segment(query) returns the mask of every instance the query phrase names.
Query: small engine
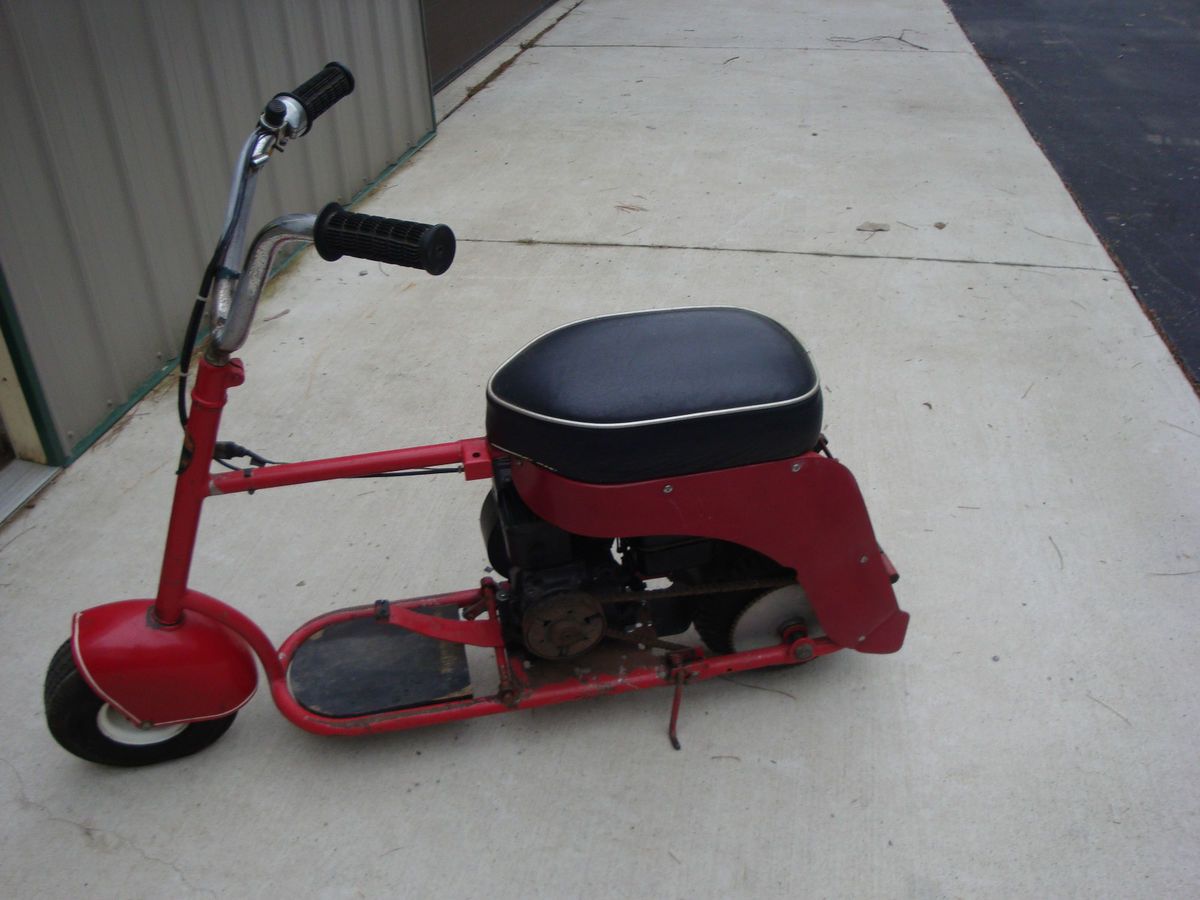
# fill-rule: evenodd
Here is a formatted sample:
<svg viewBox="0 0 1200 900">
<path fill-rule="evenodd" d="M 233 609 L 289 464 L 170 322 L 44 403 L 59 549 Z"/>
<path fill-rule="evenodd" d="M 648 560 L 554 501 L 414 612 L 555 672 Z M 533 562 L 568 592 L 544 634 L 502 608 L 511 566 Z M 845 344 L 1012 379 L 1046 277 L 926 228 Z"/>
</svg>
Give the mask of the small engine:
<svg viewBox="0 0 1200 900">
<path fill-rule="evenodd" d="M 724 619 L 732 602 L 744 606 L 745 593 L 722 587 L 737 578 L 782 575 L 778 566 L 733 544 L 687 536 L 648 536 L 616 539 L 584 537 L 567 532 L 538 517 L 520 498 L 504 463 L 496 468 L 495 483 L 481 510 L 481 527 L 492 568 L 511 583 L 502 597 L 500 612 L 507 644 L 548 660 L 573 659 L 594 648 L 605 637 L 650 628 L 656 637 L 681 634 L 695 622 L 699 628 L 717 613 Z M 661 578 L 662 587 L 647 584 Z"/>
</svg>

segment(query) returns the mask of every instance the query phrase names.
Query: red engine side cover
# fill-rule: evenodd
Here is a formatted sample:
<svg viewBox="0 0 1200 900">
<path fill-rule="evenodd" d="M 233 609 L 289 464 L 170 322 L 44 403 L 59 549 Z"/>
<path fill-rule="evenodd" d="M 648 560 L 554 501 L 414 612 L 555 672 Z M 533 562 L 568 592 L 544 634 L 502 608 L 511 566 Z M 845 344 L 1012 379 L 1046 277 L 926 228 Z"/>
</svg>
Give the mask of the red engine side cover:
<svg viewBox="0 0 1200 900">
<path fill-rule="evenodd" d="M 512 478 L 522 498 L 537 515 L 572 533 L 600 537 L 685 535 L 729 541 L 749 547 L 794 570 L 828 636 L 842 646 L 872 653 L 891 653 L 902 647 L 909 616 L 899 608 L 889 580 L 893 570 L 876 541 L 862 496 L 850 471 L 835 460 L 811 452 L 797 458 L 630 484 L 589 484 L 564 478 L 529 461 L 513 458 Z"/>
<path fill-rule="evenodd" d="M 163 628 L 151 615 L 154 600 L 127 600 L 99 606 L 77 613 L 73 621 L 72 646 L 75 662 L 91 689 L 137 724 L 161 725 L 216 718 L 235 712 L 249 700 L 257 686 L 257 670 L 254 656 L 244 641 L 228 628 L 202 614 L 189 609 L 180 625 Z"/>
</svg>

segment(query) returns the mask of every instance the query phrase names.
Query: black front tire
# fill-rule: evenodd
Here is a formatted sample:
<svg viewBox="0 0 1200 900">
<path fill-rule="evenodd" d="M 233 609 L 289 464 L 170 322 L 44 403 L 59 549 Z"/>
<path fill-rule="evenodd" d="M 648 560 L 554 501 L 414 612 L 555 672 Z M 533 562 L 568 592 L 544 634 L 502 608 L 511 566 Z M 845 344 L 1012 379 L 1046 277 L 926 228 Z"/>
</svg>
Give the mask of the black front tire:
<svg viewBox="0 0 1200 900">
<path fill-rule="evenodd" d="M 100 724 L 102 716 L 114 716 L 115 712 L 93 692 L 79 672 L 68 641 L 59 648 L 48 667 L 44 688 L 44 707 L 48 727 L 55 740 L 69 752 L 87 761 L 111 766 L 130 767 L 149 765 L 188 756 L 211 745 L 226 732 L 236 718 L 236 712 L 220 718 L 186 724 L 181 730 L 163 730 L 163 740 L 155 742 L 125 743 L 106 734 Z M 139 738 L 153 741 L 152 733 Z"/>
</svg>

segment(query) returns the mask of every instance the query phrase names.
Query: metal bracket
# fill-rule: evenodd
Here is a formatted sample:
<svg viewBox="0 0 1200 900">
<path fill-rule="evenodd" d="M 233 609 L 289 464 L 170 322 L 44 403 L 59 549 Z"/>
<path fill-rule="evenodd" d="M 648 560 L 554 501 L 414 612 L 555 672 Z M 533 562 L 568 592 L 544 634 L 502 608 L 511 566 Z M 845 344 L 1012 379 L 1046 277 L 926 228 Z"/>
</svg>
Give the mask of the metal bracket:
<svg viewBox="0 0 1200 900">
<path fill-rule="evenodd" d="M 445 619 L 437 616 L 412 611 L 394 603 L 389 606 L 387 617 L 389 624 L 396 625 L 429 637 L 461 644 L 484 647 L 503 647 L 503 639 L 499 622 L 494 619 L 478 621 L 465 621 Z"/>
<path fill-rule="evenodd" d="M 702 654 L 698 653 L 694 648 L 685 648 L 684 650 L 670 653 L 667 658 L 671 677 L 674 682 L 674 691 L 668 731 L 668 736 L 672 746 L 677 751 L 681 750 L 681 745 L 677 735 L 677 727 L 682 698 L 683 688 L 690 676 L 685 664 L 690 658 L 695 659 L 701 658 Z"/>
</svg>

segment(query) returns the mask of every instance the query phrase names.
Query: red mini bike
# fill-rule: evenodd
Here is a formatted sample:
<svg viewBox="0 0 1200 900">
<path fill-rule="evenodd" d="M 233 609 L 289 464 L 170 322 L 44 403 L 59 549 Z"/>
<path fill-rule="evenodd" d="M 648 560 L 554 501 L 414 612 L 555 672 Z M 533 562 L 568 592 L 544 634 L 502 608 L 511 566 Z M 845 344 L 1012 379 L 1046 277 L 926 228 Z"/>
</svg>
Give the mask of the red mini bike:
<svg viewBox="0 0 1200 900">
<path fill-rule="evenodd" d="M 216 436 L 227 392 L 246 380 L 237 352 L 247 335 L 262 287 L 280 248 L 310 241 L 327 261 L 346 255 L 443 273 L 453 261 L 456 240 L 449 228 L 348 213 L 333 203 L 317 215 L 286 215 L 263 227 L 240 265 L 255 177 L 272 155 L 354 87 L 349 71 L 333 62 L 302 86 L 271 100 L 239 156 L 223 232 L 202 284 L 181 359 L 180 410 L 185 436 L 156 596 L 101 605 L 75 614 L 71 636 L 49 664 L 44 697 L 48 728 L 63 747 L 88 761 L 123 766 L 150 764 L 197 752 L 220 737 L 255 691 L 260 663 L 277 707 L 295 725 L 320 734 L 349 735 L 411 728 L 661 686 L 675 688 L 669 732 L 673 746 L 682 688 L 688 682 L 752 669 L 803 663 L 841 649 L 887 654 L 901 648 L 908 620 L 891 591 L 897 574 L 876 540 L 857 483 L 826 449 L 818 377 L 804 348 L 785 328 L 758 313 L 727 307 L 668 309 L 604 316 L 560 327 L 528 344 L 495 372 L 487 388 L 486 436 L 429 446 L 278 465 Z M 446 472 L 493 482 L 480 518 L 490 566 L 499 577 L 458 592 L 348 608 L 314 618 L 276 647 L 247 616 L 187 583 L 203 502 L 210 497 L 341 478 Z M 473 696 L 466 647 L 494 651 L 499 686 L 490 696 Z M 186 410 L 187 365 L 205 304 L 212 331 Z M 705 646 L 670 639 L 694 629 Z M 232 471 L 213 473 L 214 460 Z"/>
</svg>

